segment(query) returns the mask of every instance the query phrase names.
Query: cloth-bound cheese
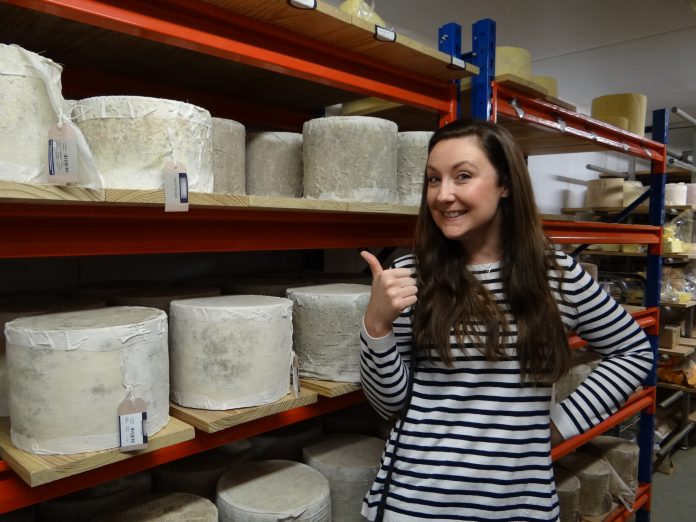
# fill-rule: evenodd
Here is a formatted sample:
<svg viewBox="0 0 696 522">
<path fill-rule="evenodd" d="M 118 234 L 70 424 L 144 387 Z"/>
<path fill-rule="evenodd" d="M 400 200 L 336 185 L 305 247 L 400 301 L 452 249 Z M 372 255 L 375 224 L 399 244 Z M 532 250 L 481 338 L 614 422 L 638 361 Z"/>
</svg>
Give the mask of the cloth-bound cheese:
<svg viewBox="0 0 696 522">
<path fill-rule="evenodd" d="M 381 457 L 385 447 L 385 441 L 375 437 L 352 434 L 330 436 L 303 449 L 303 462 L 322 473 L 330 483 L 332 521 L 360 522 L 364 519 L 360 513 L 363 498 L 369 490 L 379 470 Z"/>
<path fill-rule="evenodd" d="M 108 96 L 82 99 L 73 107 L 73 115 L 91 150 L 106 188 L 135 189 L 159 189 L 163 187 L 163 173 L 170 162 L 183 165 L 186 169 L 189 191 L 213 192 L 212 155 L 212 118 L 207 110 L 187 103 L 171 100 L 131 96 Z"/>
<path fill-rule="evenodd" d="M 12 443 L 20 449 L 37 454 L 71 454 L 119 447 L 117 412 L 120 403 L 132 394 L 143 399 L 147 405 L 147 433 L 152 436 L 165 426 L 168 420 L 169 369 L 167 343 L 167 316 L 160 310 L 136 307 L 115 307 L 93 310 L 43 315 L 16 319 L 6 324 L 8 388 Z"/>
<path fill-rule="evenodd" d="M 330 117 L 314 119 L 305 123 L 303 129 L 304 192 L 305 198 L 341 201 L 393 203 L 397 201 L 397 125 L 390 121 L 372 117 L 350 116 L 348 117 Z"/>
<path fill-rule="evenodd" d="M 58 105 L 62 105 L 66 116 L 69 110 L 61 95 L 61 81 L 62 67 L 49 59 L 13 45 L 0 44 L 0 125 L 0 180 L 33 183 L 44 183 L 43 177 L 47 169 L 48 145 L 48 128 L 59 120 L 51 101 L 51 96 Z M 29 60 L 30 55 L 43 66 L 43 70 L 51 81 L 47 83 Z"/>
<path fill-rule="evenodd" d="M 247 138 L 246 153 L 246 179 L 247 193 L 251 195 L 270 196 L 301 197 L 303 190 L 303 137 L 301 133 L 278 132 L 251 133 Z"/>
<path fill-rule="evenodd" d="M 347 284 L 340 283 L 288 289 L 287 295 L 293 302 L 293 346 L 299 357 L 300 376 L 333 381 L 359 382 L 359 360 L 360 348 L 359 339 L 356 334 L 360 329 L 362 318 L 368 303 L 371 289 L 369 285 Z"/>
<path fill-rule="evenodd" d="M 242 195 L 246 194 L 245 183 L 245 141 L 246 135 L 245 128 L 242 124 L 232 120 L 217 118 L 212 118 L 212 153 L 213 191 L 217 193 Z"/>
<path fill-rule="evenodd" d="M 218 522 L 218 511 L 215 505 L 210 500 L 192 494 L 181 492 L 176 492 L 164 495 L 150 495 L 131 502 L 127 502 L 125 507 L 120 508 L 111 513 L 105 513 L 93 519 L 93 522 L 212 522 Z"/>
<path fill-rule="evenodd" d="M 331 521 L 331 509 L 329 485 L 327 479 L 318 471 L 302 463 L 280 460 L 249 462 L 231 470 L 222 476 L 218 484 L 216 502 L 221 522 L 269 522 L 286 521 L 327 522 Z"/>
<path fill-rule="evenodd" d="M 399 198 L 399 203 L 406 205 L 420 205 L 425 175 L 425 169 L 428 152 L 428 144 L 433 132 L 417 131 L 412 132 L 399 132 L 398 137 L 398 153 L 397 186 Z"/>
<path fill-rule="evenodd" d="M 256 406 L 273 402 L 285 396 L 289 389 L 289 373 L 292 356 L 292 302 L 284 297 L 250 296 L 224 296 L 173 301 L 170 310 L 171 399 L 182 406 L 214 410 Z"/>
</svg>

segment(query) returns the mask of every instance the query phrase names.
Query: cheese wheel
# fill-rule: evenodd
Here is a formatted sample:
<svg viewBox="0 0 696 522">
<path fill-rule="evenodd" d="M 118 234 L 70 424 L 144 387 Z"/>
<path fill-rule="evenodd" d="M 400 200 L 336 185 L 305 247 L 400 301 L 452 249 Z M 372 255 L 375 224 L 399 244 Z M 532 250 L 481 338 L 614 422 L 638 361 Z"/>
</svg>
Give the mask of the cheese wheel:
<svg viewBox="0 0 696 522">
<path fill-rule="evenodd" d="M 112 512 L 126 503 L 149 494 L 151 490 L 151 477 L 149 472 L 142 472 L 123 477 L 38 504 L 37 509 L 37 520 L 54 521 L 85 522 L 90 521 L 99 514 Z"/>
<path fill-rule="evenodd" d="M 559 522 L 578 522 L 580 515 L 580 501 L 581 485 L 579 480 L 574 474 L 567 470 L 558 466 L 554 466 L 554 476 L 559 504 L 560 515 Z"/>
<path fill-rule="evenodd" d="M 635 93 L 620 93 L 607 95 L 594 98 L 591 105 L 591 117 L 612 124 L 616 124 L 612 118 L 621 117 L 625 117 L 628 121 L 627 130 L 642 137 L 645 132 L 645 124 L 647 101 L 646 95 Z"/>
<path fill-rule="evenodd" d="M 329 117 L 310 120 L 304 124 L 303 131 L 304 194 L 305 198 L 340 201 L 395 203 L 397 199 L 397 125 L 393 122 L 377 118 L 360 116 L 350 117 Z"/>
<path fill-rule="evenodd" d="M 59 120 L 51 102 L 51 96 L 58 105 L 63 105 L 65 115 L 69 115 L 69 110 L 61 95 L 61 81 L 62 67 L 49 59 L 13 45 L 0 44 L 0 123 L 0 180 L 31 183 L 44 183 L 44 177 L 47 170 L 48 144 L 47 139 L 49 127 Z M 40 62 L 51 81 L 48 85 L 29 60 L 28 55 Z"/>
<path fill-rule="evenodd" d="M 687 205 L 696 205 L 696 183 L 688 183 L 687 186 Z"/>
<path fill-rule="evenodd" d="M 609 492 L 609 483 L 611 472 L 610 466 L 603 460 L 586 454 L 576 452 L 565 456 L 558 461 L 558 465 L 574 474 L 578 479 L 581 485 L 579 510 L 581 514 L 589 516 L 606 514 L 612 507 L 612 498 Z"/>
<path fill-rule="evenodd" d="M 640 196 L 650 188 L 646 186 L 639 181 L 624 180 L 623 187 L 623 206 L 626 207 L 635 201 Z M 638 208 L 641 209 L 647 209 L 649 206 L 649 198 L 641 203 Z"/>
<path fill-rule="evenodd" d="M 19 318 L 6 324 L 8 388 L 12 443 L 18 448 L 36 454 L 71 454 L 119 447 L 117 412 L 120 403 L 129 396 L 130 390 L 147 403 L 147 434 L 154 435 L 168 423 L 169 367 L 167 345 L 167 317 L 162 311 L 148 308 L 114 307 L 87 311 L 61 313 Z"/>
<path fill-rule="evenodd" d="M 300 522 L 331 522 L 331 508 L 329 486 L 327 479 L 319 472 L 307 465 L 295 462 L 279 460 L 249 462 L 231 470 L 222 476 L 218 484 L 216 502 L 221 522 L 243 521 L 248 522 L 273 522 L 290 520 Z"/>
<path fill-rule="evenodd" d="M 665 205 L 672 206 L 683 206 L 687 204 L 687 185 L 684 183 L 667 183 L 665 186 Z"/>
<path fill-rule="evenodd" d="M 495 56 L 495 75 L 498 76 L 509 74 L 531 81 L 531 55 L 529 51 L 523 48 L 507 46 L 497 46 Z"/>
<path fill-rule="evenodd" d="M 262 405 L 278 400 L 288 394 L 292 347 L 292 302 L 284 297 L 251 296 L 227 296 L 173 301 L 170 310 L 171 399 L 182 406 L 212 410 L 221 410 Z"/>
<path fill-rule="evenodd" d="M 425 169 L 428 153 L 428 144 L 433 132 L 399 132 L 398 137 L 398 153 L 397 184 L 399 203 L 406 205 L 420 205 L 425 177 Z"/>
<path fill-rule="evenodd" d="M 206 498 L 214 501 L 217 482 L 222 474 L 232 467 L 251 460 L 252 446 L 248 440 L 242 440 L 231 444 L 182 459 L 177 460 L 153 469 L 152 473 L 153 481 L 153 491 L 157 493 L 170 493 L 181 492 Z"/>
<path fill-rule="evenodd" d="M 554 399 L 556 403 L 563 401 L 566 398 L 588 377 L 592 370 L 587 364 L 579 363 L 571 367 L 570 371 L 562 376 L 555 384 L 555 395 Z"/>
<path fill-rule="evenodd" d="M 213 189 L 214 193 L 245 195 L 245 145 L 246 133 L 245 128 L 242 124 L 232 120 L 217 118 L 212 118 L 212 159 Z"/>
<path fill-rule="evenodd" d="M 139 306 L 155 308 L 162 310 L 169 314 L 170 305 L 172 301 L 194 298 L 220 296 L 220 289 L 212 285 L 188 285 L 182 284 L 165 287 L 158 287 L 137 289 L 121 292 L 114 297 L 114 300 L 117 304 L 125 306 Z"/>
<path fill-rule="evenodd" d="M 163 185 L 163 173 L 168 163 L 175 162 L 185 167 L 190 191 L 213 192 L 212 155 L 212 120 L 209 111 L 190 104 L 171 100 L 131 96 L 109 96 L 81 99 L 72 111 L 76 122 L 86 139 L 93 154 L 98 169 L 103 178 L 105 188 L 136 189 L 161 189 Z"/>
<path fill-rule="evenodd" d="M 176 492 L 164 495 L 151 495 L 142 497 L 134 501 L 126 502 L 126 507 L 117 508 L 113 513 L 103 514 L 93 519 L 93 522 L 197 522 L 218 522 L 218 512 L 216 507 L 210 500 L 192 494 L 181 492 Z"/>
<path fill-rule="evenodd" d="M 554 97 L 558 97 L 558 86 L 556 78 L 549 76 L 532 76 L 531 81 L 546 90 L 548 96 Z"/>
<path fill-rule="evenodd" d="M 587 184 L 586 201 L 586 207 L 591 208 L 618 207 L 623 207 L 624 188 L 623 190 L 624 180 L 621 178 L 601 178 L 597 179 L 589 180 Z"/>
<path fill-rule="evenodd" d="M 287 295 L 293 302 L 293 346 L 299 357 L 300 376 L 333 381 L 360 382 L 359 362 L 360 346 L 358 332 L 369 300 L 371 288 L 367 285 L 347 284 L 341 283 L 289 289 Z"/>
<path fill-rule="evenodd" d="M 385 448 L 385 441 L 379 438 L 352 434 L 342 434 L 328 437 L 303 449 L 303 462 L 322 473 L 329 483 L 331 499 L 331 517 L 333 521 L 358 522 L 365 520 L 360 513 L 363 499 L 373 483 L 379 469 L 381 458 Z"/>
<path fill-rule="evenodd" d="M 291 197 L 300 198 L 303 192 L 303 137 L 301 133 L 278 132 L 263 132 L 249 135 L 246 146 L 246 177 L 247 193 L 251 195 Z"/>
<path fill-rule="evenodd" d="M 584 447 L 585 451 L 595 456 L 600 457 L 607 461 L 613 468 L 629 489 L 635 492 L 638 485 L 638 470 L 639 448 L 636 443 L 618 437 L 606 436 L 597 437 L 589 442 Z"/>
</svg>

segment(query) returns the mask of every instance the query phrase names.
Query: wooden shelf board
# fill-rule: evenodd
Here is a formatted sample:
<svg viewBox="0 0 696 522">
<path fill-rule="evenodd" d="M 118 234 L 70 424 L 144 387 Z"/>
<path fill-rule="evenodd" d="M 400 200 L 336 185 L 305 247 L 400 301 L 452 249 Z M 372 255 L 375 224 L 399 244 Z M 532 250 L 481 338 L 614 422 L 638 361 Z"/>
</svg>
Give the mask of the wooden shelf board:
<svg viewBox="0 0 696 522">
<path fill-rule="evenodd" d="M 91 203 L 105 201 L 104 191 L 94 190 L 79 187 L 50 185 L 48 184 L 34 184 L 5 181 L 0 181 L 0 201 L 9 202 L 38 202 L 45 201 L 53 203 L 60 202 L 84 202 Z"/>
<path fill-rule="evenodd" d="M 612 256 L 633 257 L 647 257 L 647 253 L 621 252 L 623 251 L 609 251 L 590 249 L 586 249 L 580 254 L 583 255 Z"/>
<path fill-rule="evenodd" d="M 168 424 L 156 434 L 149 437 L 147 449 L 126 453 L 122 453 L 116 449 L 70 455 L 36 455 L 17 449 L 11 442 L 9 418 L 0 418 L 0 454 L 5 462 L 31 487 L 37 486 L 61 479 L 79 474 L 83 472 L 127 459 L 133 456 L 152 452 L 159 449 L 195 438 L 195 431 L 193 427 L 178 419 L 171 417 Z"/>
<path fill-rule="evenodd" d="M 692 355 L 696 351 L 696 347 L 680 344 L 673 348 L 667 348 L 659 347 L 659 353 L 666 355 L 680 357 L 686 357 Z"/>
<path fill-rule="evenodd" d="M 687 303 L 684 303 L 661 302 L 660 306 L 663 307 L 667 307 L 679 309 L 687 309 L 696 306 L 696 301 L 691 301 Z"/>
<path fill-rule="evenodd" d="M 681 337 L 680 340 L 680 344 L 687 346 L 689 346 L 696 347 L 696 339 L 687 337 Z"/>
<path fill-rule="evenodd" d="M 358 383 L 340 382 L 328 381 L 305 378 L 300 378 L 301 388 L 315 392 L 319 395 L 325 397 L 335 397 L 349 393 L 361 389 L 361 385 Z"/>
<path fill-rule="evenodd" d="M 621 305 L 624 309 L 630 313 L 640 312 L 646 310 L 647 310 L 647 308 L 643 306 L 628 304 L 623 303 Z"/>
<path fill-rule="evenodd" d="M 277 401 L 264 405 L 254 407 L 224 410 L 208 410 L 189 408 L 170 402 L 170 415 L 183 421 L 206 433 L 214 433 L 218 431 L 295 408 L 318 402 L 318 395 L 312 391 L 302 390 L 297 398 L 291 393 Z"/>
</svg>

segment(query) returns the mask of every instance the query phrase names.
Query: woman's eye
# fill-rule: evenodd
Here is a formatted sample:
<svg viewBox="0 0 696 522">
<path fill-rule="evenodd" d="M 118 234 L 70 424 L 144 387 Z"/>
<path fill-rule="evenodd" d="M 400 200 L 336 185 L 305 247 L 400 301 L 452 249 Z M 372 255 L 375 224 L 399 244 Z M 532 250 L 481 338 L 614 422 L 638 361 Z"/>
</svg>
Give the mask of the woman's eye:
<svg viewBox="0 0 696 522">
<path fill-rule="evenodd" d="M 434 175 L 431 175 L 426 177 L 428 185 L 433 185 L 439 183 L 440 179 L 439 177 Z"/>
<path fill-rule="evenodd" d="M 472 177 L 467 173 L 465 172 L 461 172 L 456 175 L 456 180 L 459 181 L 466 181 Z"/>
</svg>

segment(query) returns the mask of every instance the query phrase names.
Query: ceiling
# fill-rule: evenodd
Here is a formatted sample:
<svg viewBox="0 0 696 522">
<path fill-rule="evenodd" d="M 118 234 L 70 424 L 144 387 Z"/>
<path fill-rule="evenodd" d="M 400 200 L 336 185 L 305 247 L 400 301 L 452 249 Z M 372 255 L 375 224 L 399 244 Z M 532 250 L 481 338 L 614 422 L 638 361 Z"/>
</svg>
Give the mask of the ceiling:
<svg viewBox="0 0 696 522">
<path fill-rule="evenodd" d="M 531 51 L 533 74 L 554 76 L 558 81 L 560 98 L 575 104 L 581 112 L 588 112 L 593 98 L 605 94 L 625 92 L 640 92 L 648 97 L 648 125 L 652 120 L 653 109 L 677 107 L 696 117 L 696 0 L 448 0 L 374 0 L 376 12 L 400 33 L 435 46 L 438 27 L 449 22 L 458 22 L 463 28 L 462 50 L 471 50 L 471 24 L 479 19 L 490 18 L 496 22 L 497 44 L 522 47 Z M 676 151 L 692 149 L 695 129 L 674 114 L 670 114 L 671 129 L 669 139 L 670 148 Z M 342 0 L 327 0 L 338 6 Z"/>
</svg>

